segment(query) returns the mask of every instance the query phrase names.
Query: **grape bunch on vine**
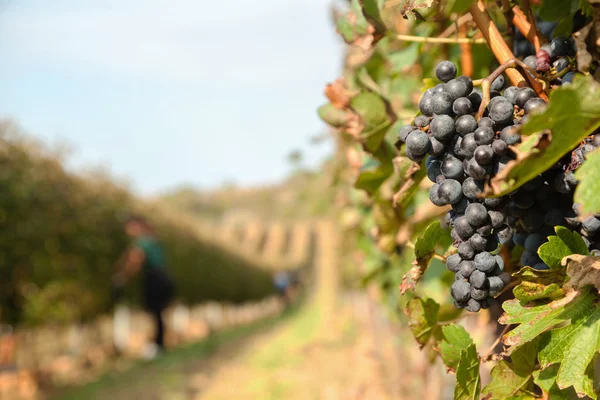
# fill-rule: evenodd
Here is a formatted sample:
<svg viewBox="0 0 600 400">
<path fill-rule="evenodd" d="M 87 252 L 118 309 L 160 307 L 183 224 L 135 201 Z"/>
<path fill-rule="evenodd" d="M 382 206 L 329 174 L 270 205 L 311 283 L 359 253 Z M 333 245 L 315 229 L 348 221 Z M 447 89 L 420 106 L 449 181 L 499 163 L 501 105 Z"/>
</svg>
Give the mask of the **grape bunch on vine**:
<svg viewBox="0 0 600 400">
<path fill-rule="evenodd" d="M 355 234 L 346 240 L 364 259 L 362 283 L 378 285 L 384 299 L 399 320 L 409 324 L 420 347 L 440 357 L 449 372 L 456 374 L 455 399 L 598 398 L 600 363 L 596 362 L 600 347 L 600 41 L 600 3 L 593 0 L 521 0 L 475 1 L 351 0 L 347 8 L 333 10 L 337 30 L 347 44 L 343 77 L 325 87 L 328 102 L 318 112 L 337 135 L 337 183 L 347 212 L 354 215 L 346 227 Z M 495 336 L 490 341 L 474 340 L 467 329 L 473 319 L 484 318 Z"/>
</svg>

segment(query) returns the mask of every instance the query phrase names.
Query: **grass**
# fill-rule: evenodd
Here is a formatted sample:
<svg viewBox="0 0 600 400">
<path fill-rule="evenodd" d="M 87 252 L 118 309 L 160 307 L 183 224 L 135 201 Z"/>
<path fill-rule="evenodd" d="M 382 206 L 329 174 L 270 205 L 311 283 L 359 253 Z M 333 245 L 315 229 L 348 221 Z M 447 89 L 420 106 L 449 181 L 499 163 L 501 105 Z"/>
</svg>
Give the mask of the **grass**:
<svg viewBox="0 0 600 400">
<path fill-rule="evenodd" d="M 160 358 L 151 362 L 138 361 L 132 362 L 131 366 L 124 371 L 112 371 L 104 373 L 100 378 L 93 382 L 79 387 L 59 388 L 50 399 L 57 400 L 85 400 L 97 398 L 116 398 L 108 394 L 124 389 L 136 391 L 148 386 L 149 379 L 166 389 L 183 384 L 182 380 L 186 376 L 182 372 L 188 364 L 197 362 L 207 358 L 225 345 L 272 328 L 277 324 L 297 314 L 300 307 L 297 303 L 278 316 L 267 318 L 245 326 L 232 328 L 217 332 L 200 341 L 173 349 Z"/>
</svg>

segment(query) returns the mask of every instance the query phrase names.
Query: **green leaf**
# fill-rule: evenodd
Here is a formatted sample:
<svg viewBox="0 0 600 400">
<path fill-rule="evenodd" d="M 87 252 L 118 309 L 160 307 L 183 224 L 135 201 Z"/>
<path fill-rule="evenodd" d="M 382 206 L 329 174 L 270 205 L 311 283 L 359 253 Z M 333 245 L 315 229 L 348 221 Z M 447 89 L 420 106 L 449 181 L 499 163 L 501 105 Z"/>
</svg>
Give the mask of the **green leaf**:
<svg viewBox="0 0 600 400">
<path fill-rule="evenodd" d="M 593 302 L 581 303 L 586 306 L 577 307 L 572 310 L 570 316 L 571 324 L 551 331 L 544 335 L 540 344 L 539 360 L 542 367 L 560 363 L 556 381 L 559 388 L 566 388 L 572 386 L 578 394 L 585 395 L 595 398 L 593 383 L 587 375 L 587 370 L 595 359 L 597 354 L 600 350 L 600 308 Z"/>
<path fill-rule="evenodd" d="M 408 302 L 405 312 L 409 319 L 409 325 L 418 343 L 423 347 L 429 340 L 439 327 L 437 324 L 437 318 L 439 309 L 439 305 L 434 300 L 429 298 L 425 299 L 415 298 Z"/>
<path fill-rule="evenodd" d="M 570 319 L 572 315 L 594 306 L 595 296 L 588 292 L 578 295 L 577 291 L 570 294 L 559 300 L 546 304 L 531 306 L 525 306 L 517 300 L 509 300 L 504 302 L 502 306 L 505 312 L 498 321 L 503 325 L 514 324 L 519 324 L 519 326 L 509 332 L 504 336 L 503 340 L 506 345 L 511 347 L 506 352 L 510 353 L 519 347 L 533 340 L 543 333 L 553 328 L 557 325 Z"/>
<path fill-rule="evenodd" d="M 471 6 L 474 2 L 473 0 L 455 0 L 455 1 L 451 8 L 450 9 L 450 13 L 457 13 L 462 14 L 466 12 Z"/>
<path fill-rule="evenodd" d="M 347 111 L 339 109 L 335 107 L 330 103 L 328 103 L 323 105 L 318 108 L 318 114 L 321 119 L 328 124 L 334 127 L 340 127 L 344 125 L 347 119 Z"/>
<path fill-rule="evenodd" d="M 561 390 L 556 383 L 556 377 L 559 369 L 559 365 L 553 365 L 540 371 L 541 370 L 534 371 L 533 375 L 534 379 L 534 383 L 540 387 L 545 394 L 547 394 L 549 399 L 563 400 L 567 400 L 571 398 L 566 391 Z"/>
<path fill-rule="evenodd" d="M 347 13 L 341 16 L 336 23 L 336 29 L 347 43 L 352 44 L 359 38 L 368 34 L 369 25 L 361 11 L 361 8 L 357 0 L 352 0 L 352 9 Z"/>
<path fill-rule="evenodd" d="M 579 182 L 574 194 L 574 201 L 581 205 L 580 214 L 586 216 L 600 213 L 600 196 L 597 195 L 600 193 L 600 148 L 586 156 L 586 161 L 575 171 L 575 176 Z"/>
<path fill-rule="evenodd" d="M 483 389 L 483 396 L 489 396 L 489 399 L 505 399 L 516 395 L 523 389 L 532 389 L 525 386 L 531 386 L 532 374 L 535 369 L 537 350 L 537 341 L 532 341 L 515 351 L 511 356 L 511 362 L 505 361 L 499 361 L 497 365 L 491 370 L 491 382 Z"/>
<path fill-rule="evenodd" d="M 377 150 L 371 156 L 366 152 L 365 157 L 366 159 L 361 167 L 355 186 L 357 189 L 361 189 L 372 195 L 376 192 L 379 188 L 394 172 L 394 167 L 392 160 L 395 154 L 395 150 L 392 145 L 391 145 L 386 142 L 382 142 Z"/>
<path fill-rule="evenodd" d="M 574 254 L 579 254 L 588 255 L 589 252 L 583 239 L 578 233 L 561 226 L 556 226 L 555 229 L 557 236 L 548 236 L 549 241 L 543 244 L 538 250 L 538 254 L 543 261 L 552 269 L 563 268 L 561 265 L 561 260 L 565 257 Z"/>
<path fill-rule="evenodd" d="M 449 370 L 456 371 L 461 359 L 461 354 L 474 344 L 468 332 L 462 326 L 454 324 L 442 326 L 442 331 L 444 338 L 439 347 L 441 358 Z"/>
<path fill-rule="evenodd" d="M 381 16 L 377 0 L 359 0 L 360 4 L 361 4 L 362 12 L 365 18 L 375 29 L 375 33 L 374 35 L 376 40 L 383 36 L 386 30 L 386 28 Z"/>
<path fill-rule="evenodd" d="M 541 18 L 545 20 L 552 21 L 558 20 L 566 17 L 568 18 L 578 7 L 578 0 L 545 0 L 539 10 L 539 14 Z"/>
<path fill-rule="evenodd" d="M 461 352 L 460 360 L 456 372 L 457 380 L 454 392 L 454 400 L 478 400 L 480 396 L 481 383 L 479 371 L 480 362 L 476 350 L 475 344 L 471 344 L 466 350 Z"/>
<path fill-rule="evenodd" d="M 551 94 L 549 103 L 545 112 L 533 115 L 521 129 L 521 134 L 531 136 L 523 138 L 523 142 L 516 147 L 517 159 L 511 162 L 490 181 L 490 187 L 485 190 L 488 195 L 503 195 L 509 193 L 548 169 L 562 157 L 576 147 L 582 139 L 590 134 L 600 126 L 600 85 L 590 77 L 586 76 L 577 80 L 571 85 L 554 90 Z M 541 132 L 545 130 L 552 130 L 551 136 Z"/>
<path fill-rule="evenodd" d="M 363 92 L 351 99 L 350 106 L 360 116 L 364 125 L 364 128 L 360 135 L 360 137 L 368 151 L 375 152 L 380 146 L 385 136 L 386 131 L 393 123 L 388 114 L 385 101 L 377 94 L 370 92 Z"/>
<path fill-rule="evenodd" d="M 549 299 L 553 300 L 558 299 L 564 296 L 564 289 L 562 288 L 567 278 L 565 269 L 541 270 L 536 270 L 529 267 L 524 267 L 512 275 L 521 279 L 521 283 L 514 288 L 513 292 L 516 298 L 523 303 L 528 303 L 535 300 L 545 299 Z"/>
<path fill-rule="evenodd" d="M 423 179 L 427 176 L 427 170 L 425 164 L 426 160 L 423 159 L 418 170 L 414 170 L 415 163 L 405 157 L 395 157 L 394 162 L 397 174 L 402 178 L 402 185 L 397 193 L 395 193 L 393 199 L 395 206 L 401 208 L 405 208 L 410 202 L 418 191 L 419 185 Z"/>
<path fill-rule="evenodd" d="M 448 235 L 448 232 L 441 227 L 440 222 L 436 220 L 429 224 L 422 235 L 416 240 L 415 247 L 415 252 L 416 264 L 420 267 L 424 273 L 435 253 L 436 248 L 444 236 Z"/>
<path fill-rule="evenodd" d="M 419 43 L 412 43 L 404 49 L 399 51 L 388 53 L 388 60 L 392 65 L 392 72 L 396 73 L 400 73 L 406 68 L 411 66 L 417 61 L 419 54 Z"/>
</svg>

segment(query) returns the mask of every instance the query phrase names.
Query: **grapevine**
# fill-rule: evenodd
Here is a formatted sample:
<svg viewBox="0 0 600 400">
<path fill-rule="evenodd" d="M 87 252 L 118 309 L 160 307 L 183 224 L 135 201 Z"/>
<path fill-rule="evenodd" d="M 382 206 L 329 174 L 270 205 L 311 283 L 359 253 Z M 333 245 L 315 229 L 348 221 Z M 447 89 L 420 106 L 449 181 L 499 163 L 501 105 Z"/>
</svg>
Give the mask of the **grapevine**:
<svg viewBox="0 0 600 400">
<path fill-rule="evenodd" d="M 351 226 L 361 244 L 366 238 L 371 245 L 360 250 L 377 265 L 364 280 L 378 283 L 383 294 L 405 310 L 396 316 L 410 325 L 418 343 L 433 350 L 456 376 L 455 398 L 568 398 L 572 396 L 597 398 L 597 383 L 593 378 L 600 326 L 595 316 L 599 312 L 600 266 L 600 149 L 600 55 L 598 51 L 600 8 L 594 1 L 493 1 L 409 2 L 363 0 L 351 2 L 350 9 L 337 20 L 337 29 L 349 46 L 344 77 L 325 89 L 330 102 L 319 109 L 320 116 L 338 133 L 338 153 L 347 155 L 345 196 L 348 209 L 359 207 L 362 222 Z M 488 352 L 477 352 L 478 344 L 459 321 L 484 314 L 500 334 Z M 422 89 L 419 96 L 407 97 L 403 85 Z M 481 384 L 487 362 L 493 365 L 486 387 Z M 404 273 L 401 281 L 390 278 L 390 269 Z"/>
</svg>

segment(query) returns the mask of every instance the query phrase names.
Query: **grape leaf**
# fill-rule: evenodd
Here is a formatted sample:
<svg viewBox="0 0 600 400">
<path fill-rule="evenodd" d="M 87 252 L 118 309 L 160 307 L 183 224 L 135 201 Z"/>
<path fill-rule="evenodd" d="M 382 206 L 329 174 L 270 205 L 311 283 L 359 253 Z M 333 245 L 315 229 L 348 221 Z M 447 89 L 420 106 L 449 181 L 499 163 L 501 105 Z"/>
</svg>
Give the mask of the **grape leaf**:
<svg viewBox="0 0 600 400">
<path fill-rule="evenodd" d="M 432 258 L 433 258 L 437 246 L 449 232 L 444 230 L 437 219 L 428 225 L 423 234 L 423 235 L 418 238 L 415 244 L 415 261 L 413 261 L 413 266 L 403 278 L 400 286 L 402 295 L 408 290 L 414 288 L 416 284 L 422 277 L 426 271 Z"/>
<path fill-rule="evenodd" d="M 562 389 L 572 386 L 579 395 L 585 395 L 596 398 L 593 388 L 593 383 L 587 375 L 586 371 L 600 350 L 600 308 L 594 301 L 596 297 L 588 294 L 581 297 L 593 300 L 580 302 L 580 306 L 570 309 L 570 325 L 553 330 L 542 336 L 539 348 L 540 350 L 538 357 L 543 368 L 553 364 L 560 363 L 556 380 L 558 387 Z"/>
<path fill-rule="evenodd" d="M 566 257 L 562 260 L 562 264 L 567 266 L 566 273 L 571 278 L 568 283 L 568 286 L 577 290 L 589 285 L 593 285 L 598 289 L 600 289 L 600 257 L 594 256 L 584 256 L 575 254 Z"/>
<path fill-rule="evenodd" d="M 402 176 L 403 182 L 398 192 L 393 195 L 393 203 L 395 207 L 405 208 L 417 191 L 420 183 L 427 175 L 427 170 L 425 166 L 425 160 L 422 161 L 420 165 L 411 161 L 405 157 L 395 157 L 394 162 L 396 171 L 401 178 Z"/>
<path fill-rule="evenodd" d="M 514 352 L 511 356 L 511 362 L 503 360 L 498 362 L 491 372 L 491 381 L 484 389 L 482 394 L 488 399 L 505 399 L 516 395 L 524 389 L 531 389 L 532 374 L 535 370 L 536 357 L 537 353 L 537 339 L 523 346 Z"/>
<path fill-rule="evenodd" d="M 379 149 L 371 156 L 367 155 L 366 161 L 362 166 L 360 170 L 359 175 L 355 183 L 355 188 L 364 190 L 368 193 L 373 194 L 394 171 L 394 167 L 392 161 L 394 154 L 393 148 L 385 142 L 383 142 Z"/>
<path fill-rule="evenodd" d="M 583 217 L 600 213 L 600 196 L 597 195 L 600 193 L 600 149 L 587 155 L 584 163 L 575 171 L 575 176 L 579 182 L 574 195 L 574 201 L 581 205 L 580 212 Z"/>
<path fill-rule="evenodd" d="M 571 398 L 567 392 L 560 389 L 556 383 L 556 376 L 558 372 L 559 365 L 556 364 L 542 370 L 533 371 L 534 383 L 538 385 L 547 396 L 546 398 L 560 400 L 567 400 Z"/>
<path fill-rule="evenodd" d="M 362 12 L 365 18 L 371 25 L 375 30 L 374 34 L 374 38 L 375 42 L 381 39 L 385 35 L 386 28 L 381 16 L 377 0 L 359 0 L 361 6 Z"/>
<path fill-rule="evenodd" d="M 377 94 L 370 92 L 363 92 L 351 99 L 350 106 L 361 118 L 364 127 L 362 132 L 360 133 L 360 137 L 368 151 L 375 152 L 380 146 L 385 136 L 386 131 L 394 122 L 390 117 L 387 110 L 385 101 Z"/>
<path fill-rule="evenodd" d="M 406 68 L 413 65 L 417 61 L 419 54 L 419 43 L 413 43 L 402 50 L 389 53 L 388 58 L 392 65 L 392 72 L 402 72 Z M 403 81 L 406 79 L 403 75 Z"/>
<path fill-rule="evenodd" d="M 578 0 L 545 0 L 542 4 L 539 10 L 540 17 L 545 20 L 549 21 L 553 21 L 561 19 L 566 17 L 570 17 L 570 14 L 575 11 L 578 7 Z"/>
<path fill-rule="evenodd" d="M 503 338 L 503 342 L 508 346 L 507 353 L 509 354 L 524 344 L 529 342 L 557 325 L 570 319 L 572 315 L 580 310 L 593 306 L 596 297 L 588 292 L 580 294 L 575 291 L 571 291 L 563 298 L 547 304 L 531 306 L 525 306 L 517 300 L 509 300 L 504 302 L 502 306 L 505 312 L 498 321 L 502 324 L 520 324 L 516 328 L 507 333 Z"/>
<path fill-rule="evenodd" d="M 348 117 L 347 111 L 339 109 L 335 107 L 330 103 L 326 103 L 318 108 L 318 114 L 321 119 L 328 124 L 334 127 L 339 127 L 343 126 L 346 122 Z"/>
<path fill-rule="evenodd" d="M 471 344 L 466 350 L 461 352 L 460 360 L 458 364 L 456 373 L 457 379 L 454 395 L 454 400 L 478 400 L 480 397 L 481 381 L 479 371 L 480 361 L 477 354 L 475 344 Z"/>
<path fill-rule="evenodd" d="M 562 268 L 561 266 L 561 262 L 564 257 L 574 254 L 581 254 L 585 255 L 590 254 L 583 239 L 578 233 L 561 226 L 556 226 L 555 231 L 557 235 L 548 237 L 549 241 L 543 244 L 538 250 L 538 254 L 543 261 L 552 269 Z"/>
<path fill-rule="evenodd" d="M 510 161 L 505 168 L 494 177 L 486 187 L 485 194 L 497 196 L 509 193 L 548 169 L 562 157 L 576 147 L 581 140 L 590 134 L 600 126 L 600 85 L 590 77 L 581 77 L 568 86 L 554 90 L 551 94 L 549 103 L 545 112 L 533 115 L 526 124 L 521 127 L 521 134 L 530 136 L 524 139 L 522 143 L 515 147 L 516 160 Z M 547 130 L 552 130 L 549 135 Z"/>
<path fill-rule="evenodd" d="M 417 239 L 415 245 L 415 263 L 422 268 L 422 273 L 424 273 L 435 253 L 436 248 L 444 236 L 448 235 L 448 232 L 441 227 L 440 223 L 437 220 L 430 223 L 425 230 L 422 236 Z"/>
<path fill-rule="evenodd" d="M 469 10 L 474 1 L 472 0 L 455 0 L 450 9 L 450 13 L 455 13 L 462 14 Z"/>
<path fill-rule="evenodd" d="M 461 325 L 451 324 L 442 327 L 442 332 L 445 339 L 439 344 L 440 355 L 444 363 L 450 371 L 456 371 L 461 358 L 461 353 L 467 350 L 469 346 L 473 345 L 473 342 L 468 332 Z"/>
<path fill-rule="evenodd" d="M 415 298 L 408 302 L 405 313 L 409 318 L 409 325 L 415 337 L 421 348 L 426 344 L 439 327 L 437 324 L 437 318 L 440 306 L 434 300 L 429 298 L 425 299 Z"/>
<path fill-rule="evenodd" d="M 353 44 L 361 37 L 367 35 L 369 32 L 369 25 L 362 12 L 359 4 L 357 0 L 352 0 L 352 8 L 345 14 L 341 16 L 338 19 L 336 23 L 336 28 L 346 43 Z"/>
<path fill-rule="evenodd" d="M 562 287 L 567 278 L 566 274 L 564 269 L 542 270 L 536 270 L 530 267 L 524 267 L 512 275 L 521 279 L 521 283 L 514 288 L 513 292 L 516 298 L 523 303 L 528 303 L 535 300 L 546 299 L 554 300 L 564 296 L 564 290 Z"/>
</svg>

